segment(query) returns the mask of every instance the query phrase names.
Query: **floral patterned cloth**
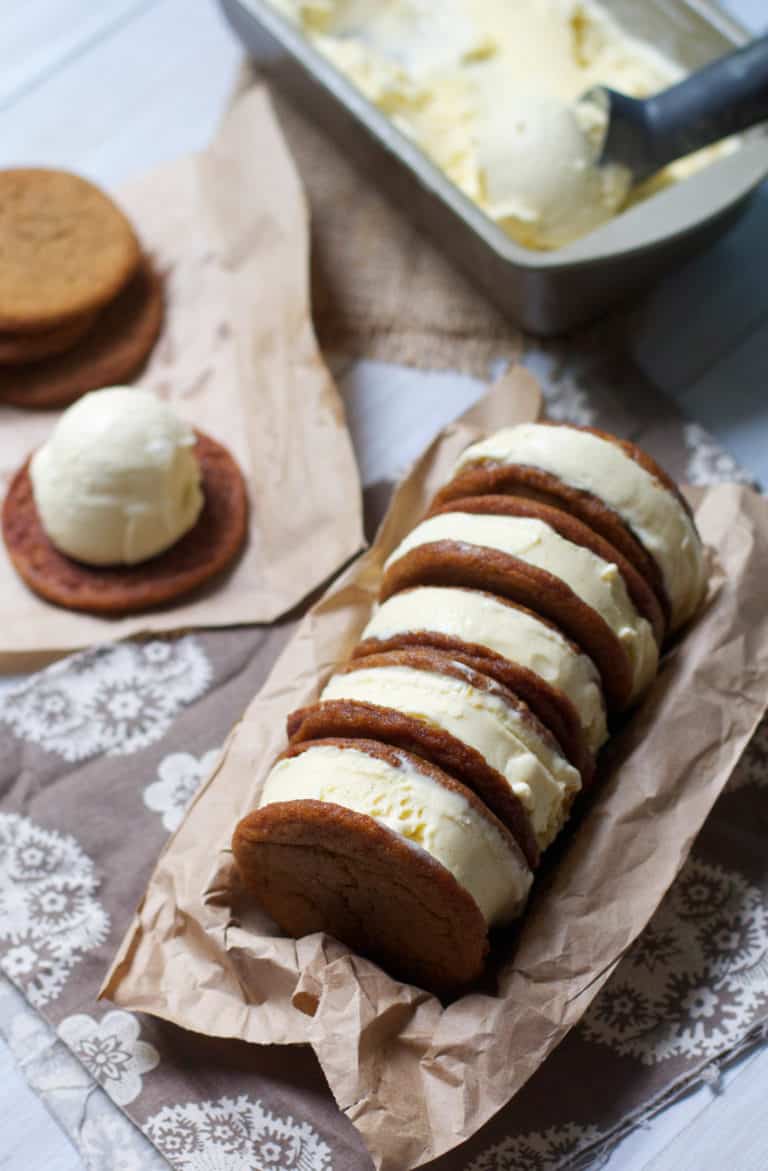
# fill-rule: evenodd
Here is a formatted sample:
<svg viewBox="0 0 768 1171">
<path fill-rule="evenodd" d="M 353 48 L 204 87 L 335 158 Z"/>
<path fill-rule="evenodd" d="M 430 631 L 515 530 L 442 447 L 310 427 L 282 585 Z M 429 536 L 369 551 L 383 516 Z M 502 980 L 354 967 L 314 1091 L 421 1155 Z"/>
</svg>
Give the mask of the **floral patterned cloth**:
<svg viewBox="0 0 768 1171">
<path fill-rule="evenodd" d="M 168 832 L 178 826 L 187 804 L 215 762 L 229 729 L 262 681 L 293 628 L 287 622 L 270 629 L 223 631 L 95 648 L 57 664 L 0 697 L 0 968 L 12 983 L 0 982 L 0 1025 L 29 1080 L 77 1143 L 88 1171 L 155 1171 L 168 1164 L 180 1171 L 364 1171 L 372 1166 L 355 1130 L 336 1110 L 313 1056 L 300 1047 L 258 1047 L 190 1035 L 162 1022 L 97 1002 L 94 996 Z M 761 728 L 694 847 L 689 861 L 643 936 L 634 944 L 583 1020 L 513 1101 L 465 1145 L 433 1165 L 439 1171 L 558 1171 L 583 1161 L 651 1108 L 749 1041 L 768 1022 L 768 865 L 763 841 L 768 803 L 768 727 Z M 559 369 L 551 350 L 529 359 L 547 379 L 551 415 L 611 427 L 650 445 L 677 475 L 707 480 L 734 475 L 729 458 L 692 424 L 684 426 L 652 404 L 644 424 L 627 425 L 590 370 Z"/>
</svg>

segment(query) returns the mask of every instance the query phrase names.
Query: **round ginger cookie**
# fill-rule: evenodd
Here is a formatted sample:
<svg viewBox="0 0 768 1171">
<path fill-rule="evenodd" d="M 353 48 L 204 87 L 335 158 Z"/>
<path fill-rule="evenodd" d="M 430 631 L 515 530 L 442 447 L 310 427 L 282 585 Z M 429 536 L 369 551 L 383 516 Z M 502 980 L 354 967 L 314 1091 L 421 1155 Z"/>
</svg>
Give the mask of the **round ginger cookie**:
<svg viewBox="0 0 768 1171">
<path fill-rule="evenodd" d="M 368 816 L 322 802 L 298 801 L 272 804 L 250 814 L 238 824 L 232 846 L 242 886 L 286 934 L 296 939 L 320 931 L 333 936 L 356 952 L 379 961 L 387 971 L 447 997 L 481 975 L 488 946 L 483 917 L 473 900 L 444 869 Z"/>
<path fill-rule="evenodd" d="M 85 565 L 56 550 L 45 532 L 36 509 L 28 459 L 12 480 L 2 509 L 2 529 L 7 551 L 19 575 L 34 592 L 49 601 L 66 608 L 104 615 L 123 615 L 171 603 L 212 579 L 232 563 L 244 543 L 247 531 L 247 494 L 241 471 L 228 450 L 207 435 L 197 432 L 196 454 L 200 464 L 204 505 L 195 526 L 162 554 L 134 566 L 98 567 Z"/>
<path fill-rule="evenodd" d="M 92 390 L 129 381 L 138 373 L 157 340 L 163 322 L 163 288 L 161 279 L 146 257 L 134 276 L 116 298 L 99 314 L 92 327 L 81 340 L 65 353 L 22 366 L 0 370 L 0 402 L 31 409 L 64 408 Z"/>
<path fill-rule="evenodd" d="M 109 196 L 87 180 L 68 172 L 38 168 L 0 170 L 0 330 L 23 332 L 47 331 L 78 316 L 97 310 L 112 300 L 137 269 L 140 258 L 140 246 L 130 222 Z"/>
<path fill-rule="evenodd" d="M 407 839 L 369 815 L 330 800 L 303 799 L 271 802 L 243 818 L 235 829 L 232 846 L 242 885 L 285 932 L 297 938 L 318 931 L 328 932 L 356 951 L 378 960 L 391 972 L 448 995 L 479 976 L 488 949 L 486 920 L 471 894 L 427 848 L 414 849 Z M 324 749 L 368 755 L 383 762 L 394 780 L 403 767 L 466 801 L 466 822 L 458 822 L 465 834 L 469 819 L 495 836 L 501 847 L 506 843 L 509 864 L 519 873 L 518 913 L 530 882 L 530 872 L 512 836 L 470 791 L 431 763 L 378 741 L 329 738 L 291 746 L 277 758 L 277 764 Z"/>
<path fill-rule="evenodd" d="M 73 319 L 69 322 L 45 332 L 34 333 L 20 333 L 0 332 L 0 366 L 16 366 L 38 361 L 63 353 L 70 349 L 84 337 L 94 325 L 98 315 L 93 312 Z"/>
</svg>

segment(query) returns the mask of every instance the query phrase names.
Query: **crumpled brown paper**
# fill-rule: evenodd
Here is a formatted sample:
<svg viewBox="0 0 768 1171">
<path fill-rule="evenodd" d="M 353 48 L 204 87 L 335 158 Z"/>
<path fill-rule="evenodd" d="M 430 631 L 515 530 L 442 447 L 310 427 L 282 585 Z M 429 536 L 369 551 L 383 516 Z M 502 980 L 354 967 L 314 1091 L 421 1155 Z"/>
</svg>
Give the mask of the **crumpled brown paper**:
<svg viewBox="0 0 768 1171">
<path fill-rule="evenodd" d="M 581 1015 L 661 901 L 768 703 L 768 619 L 764 591 L 768 570 L 768 502 L 742 486 L 720 485 L 703 493 L 696 519 L 714 557 L 707 606 L 684 640 L 667 654 L 650 696 L 608 747 L 602 784 L 541 875 L 518 935 L 497 940 L 494 962 L 482 987 L 446 1006 L 420 989 L 396 982 L 378 967 L 320 933 L 297 941 L 283 939 L 265 916 L 241 901 L 227 844 L 236 821 L 255 804 L 265 774 L 284 741 L 283 722 L 289 710 L 311 701 L 335 664 L 347 655 L 366 620 L 386 555 L 413 524 L 465 445 L 500 424 L 536 416 L 539 400 L 531 376 L 517 370 L 432 445 L 401 484 L 375 545 L 347 571 L 305 619 L 231 737 L 223 760 L 164 852 L 102 992 L 118 1004 L 156 1014 L 195 1031 L 263 1043 L 309 1042 L 317 1055 L 337 1102 L 361 1132 L 379 1168 L 404 1171 L 447 1151 L 473 1133 L 519 1089 Z"/>
<path fill-rule="evenodd" d="M 248 546 L 231 572 L 191 598 L 150 613 L 113 620 L 71 612 L 47 603 L 29 591 L 15 573 L 0 541 L 0 665 L 3 670 L 26 669 L 34 662 L 97 642 L 142 632 L 272 621 L 290 609 L 362 547 L 360 480 L 339 394 L 320 356 L 310 315 L 308 214 L 301 184 L 264 90 L 252 89 L 234 105 L 208 150 L 166 165 L 124 188 L 118 197 L 166 280 L 166 319 L 163 333 L 138 384 L 155 391 L 190 421 L 230 448 L 248 478 L 250 509 Z M 5 487 L 27 454 L 46 439 L 59 413 L 0 409 L 0 480 Z"/>
</svg>

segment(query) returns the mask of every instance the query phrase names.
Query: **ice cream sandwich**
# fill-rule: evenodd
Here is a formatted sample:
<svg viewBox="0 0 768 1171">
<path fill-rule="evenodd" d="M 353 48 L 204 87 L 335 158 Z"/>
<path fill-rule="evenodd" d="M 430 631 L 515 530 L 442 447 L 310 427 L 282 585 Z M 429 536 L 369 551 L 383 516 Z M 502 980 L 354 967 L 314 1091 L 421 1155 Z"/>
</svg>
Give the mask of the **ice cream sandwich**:
<svg viewBox="0 0 768 1171">
<path fill-rule="evenodd" d="M 548 846 L 568 816 L 573 799 L 582 786 L 578 770 L 569 763 L 556 739 L 519 697 L 488 676 L 439 651 L 421 648 L 393 652 L 352 661 L 333 675 L 321 694 L 321 703 L 288 720 L 295 741 L 325 735 L 357 735 L 379 739 L 411 749 L 445 769 L 475 791 L 513 832 L 530 863 L 535 866 L 538 852 Z M 400 731 L 409 741 L 399 739 Z"/>
<path fill-rule="evenodd" d="M 610 709 L 622 709 L 640 697 L 655 675 L 664 628 L 663 614 L 652 590 L 622 554 L 582 522 L 556 508 L 516 497 L 483 496 L 464 498 L 442 506 L 418 526 L 401 542 L 386 562 L 381 591 L 382 600 L 403 589 L 418 585 L 465 586 L 489 590 L 521 603 L 554 622 L 593 659 L 599 671 Z"/>
<path fill-rule="evenodd" d="M 406 751 L 370 740 L 335 738 L 294 745 L 280 757 L 267 777 L 258 807 L 237 824 L 232 847 L 242 883 L 283 930 L 296 937 L 324 930 L 359 952 L 381 961 L 390 971 L 447 993 L 479 976 L 488 947 L 488 927 L 510 923 L 522 910 L 533 878 L 515 839 L 471 791 L 433 764 Z"/>
<path fill-rule="evenodd" d="M 595 756 L 607 737 L 606 711 L 599 674 L 593 662 L 554 625 L 518 604 L 484 591 L 453 587 L 419 586 L 393 595 L 374 611 L 352 658 L 415 646 L 433 647 L 461 660 L 492 677 L 520 696 L 556 737 L 567 756 L 581 772 L 585 785 L 590 781 Z"/>
<path fill-rule="evenodd" d="M 531 496 L 557 506 L 585 523 L 617 548 L 654 589 L 673 632 L 693 615 L 702 600 L 706 579 L 703 549 L 690 509 L 672 480 L 656 462 L 635 444 L 595 429 L 548 423 L 527 423 L 507 428 L 468 448 L 459 459 L 452 480 L 438 493 L 434 503 L 439 506 L 466 496 L 506 493 Z"/>
</svg>

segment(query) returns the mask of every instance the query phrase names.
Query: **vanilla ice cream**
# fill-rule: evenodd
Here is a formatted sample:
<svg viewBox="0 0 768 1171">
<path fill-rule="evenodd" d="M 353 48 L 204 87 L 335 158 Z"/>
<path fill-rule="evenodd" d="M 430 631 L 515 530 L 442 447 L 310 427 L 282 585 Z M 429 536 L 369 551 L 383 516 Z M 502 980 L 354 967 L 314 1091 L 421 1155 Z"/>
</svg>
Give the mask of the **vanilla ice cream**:
<svg viewBox="0 0 768 1171">
<path fill-rule="evenodd" d="M 615 635 L 628 655 L 633 675 L 632 699 L 636 698 L 653 680 L 658 666 L 658 649 L 650 623 L 639 614 L 630 598 L 617 565 L 606 561 L 587 548 L 567 540 L 542 520 L 529 517 L 448 512 L 428 518 L 409 533 L 385 563 L 388 568 L 408 552 L 423 545 L 442 540 L 500 551 L 515 557 L 564 581 L 577 596 L 600 615 Z"/>
<path fill-rule="evenodd" d="M 477 160 L 484 179 L 484 204 L 491 217 L 519 242 L 530 248 L 557 248 L 590 231 L 612 217 L 624 205 L 631 182 L 630 172 L 618 166 L 596 167 L 596 150 L 592 135 L 595 123 L 586 123 L 591 106 L 570 104 L 548 96 L 514 96 L 502 107 L 495 109 L 477 130 Z"/>
<path fill-rule="evenodd" d="M 520 852 L 493 821 L 457 790 L 450 789 L 416 768 L 403 753 L 398 766 L 361 750 L 320 744 L 277 763 L 267 777 L 259 808 L 278 802 L 309 800 L 329 802 L 368 816 L 427 853 L 448 870 L 475 901 L 489 926 L 506 923 L 517 917 L 526 899 L 533 877 Z"/>
<path fill-rule="evenodd" d="M 671 629 L 676 629 L 692 616 L 701 602 L 706 583 L 706 570 L 702 545 L 690 515 L 673 493 L 616 444 L 588 432 L 572 428 L 527 423 L 502 430 L 467 449 L 457 463 L 456 473 L 476 464 L 520 464 L 550 473 L 569 486 L 592 494 L 614 510 L 658 564 L 671 610 Z"/>
<path fill-rule="evenodd" d="M 441 729 L 480 753 L 487 763 L 504 777 L 529 814 L 539 846 L 543 848 L 553 840 L 566 818 L 573 797 L 581 786 L 580 774 L 551 743 L 542 739 L 522 714 L 499 695 L 474 686 L 469 682 L 441 672 L 401 665 L 370 667 L 361 659 L 359 668 L 333 676 L 320 697 L 324 700 L 341 699 L 362 702 L 390 708 Z"/>
<path fill-rule="evenodd" d="M 395 594 L 377 608 L 362 635 L 363 639 L 371 638 L 384 640 L 408 633 L 424 631 L 440 634 L 484 647 L 532 671 L 553 687 L 563 692 L 574 706 L 591 752 L 596 753 L 607 738 L 606 716 L 599 674 L 591 659 L 580 653 L 555 629 L 528 612 L 503 603 L 489 594 L 469 589 L 423 586 Z"/>
<path fill-rule="evenodd" d="M 87 564 L 100 566 L 137 564 L 166 550 L 195 525 L 203 505 L 199 464 L 194 453 L 195 435 L 191 427 L 176 416 L 172 409 L 146 390 L 116 386 L 87 394 L 62 415 L 47 442 L 34 454 L 30 467 L 35 503 L 42 525 L 53 544 L 63 553 Z"/>
<path fill-rule="evenodd" d="M 672 85 L 685 75 L 681 67 L 649 44 L 627 33 L 596 0 L 440 0 L 272 0 L 273 4 L 304 31 L 322 53 L 370 99 L 507 232 L 526 247 L 545 249 L 560 247 L 606 221 L 626 204 L 629 176 L 617 168 L 600 170 L 593 164 L 602 132 L 598 110 L 583 110 L 576 100 L 595 85 L 605 85 L 640 98 Z M 637 191 L 643 197 L 707 164 L 721 148 L 715 146 L 670 166 Z"/>
</svg>

